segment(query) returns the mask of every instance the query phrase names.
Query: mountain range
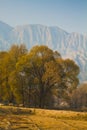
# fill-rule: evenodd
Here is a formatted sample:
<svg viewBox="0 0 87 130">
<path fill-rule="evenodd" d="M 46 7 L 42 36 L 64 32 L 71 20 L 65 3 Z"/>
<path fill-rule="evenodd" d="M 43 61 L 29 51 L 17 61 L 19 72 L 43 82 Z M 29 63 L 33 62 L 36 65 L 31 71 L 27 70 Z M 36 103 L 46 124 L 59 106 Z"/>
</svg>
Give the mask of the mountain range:
<svg viewBox="0 0 87 130">
<path fill-rule="evenodd" d="M 28 49 L 32 48 L 35 45 L 46 45 L 51 48 L 51 49 L 56 50 L 61 54 L 63 58 L 68 58 L 72 59 L 79 65 L 80 69 L 80 73 L 79 77 L 81 82 L 83 81 L 87 81 L 87 34 L 82 34 L 74 32 L 70 33 L 56 26 L 50 26 L 50 27 L 38 24 L 36 24 L 20 25 L 15 27 L 11 27 L 11 26 L 5 23 L 0 21 L 0 51 L 7 50 L 11 47 L 12 44 L 20 44 L 24 43 Z"/>
</svg>

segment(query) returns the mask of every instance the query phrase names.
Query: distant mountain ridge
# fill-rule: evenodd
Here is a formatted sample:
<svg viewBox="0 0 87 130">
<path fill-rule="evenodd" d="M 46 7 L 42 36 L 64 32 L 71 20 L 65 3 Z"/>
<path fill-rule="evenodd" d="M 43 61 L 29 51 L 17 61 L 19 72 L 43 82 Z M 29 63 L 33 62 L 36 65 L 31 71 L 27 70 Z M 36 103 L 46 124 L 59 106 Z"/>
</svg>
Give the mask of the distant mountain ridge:
<svg viewBox="0 0 87 130">
<path fill-rule="evenodd" d="M 46 26 L 37 24 L 35 25 L 29 25 L 17 26 L 14 28 L 0 21 L 0 50 L 8 50 L 12 44 L 18 44 L 25 43 L 28 49 L 29 49 L 33 46 L 39 44 L 37 45 L 41 45 L 43 44 L 48 46 L 52 49 L 56 50 L 61 53 L 61 55 L 65 58 L 70 58 L 76 61 L 76 63 L 80 66 L 81 72 L 79 78 L 80 76 L 81 81 L 87 81 L 87 34 L 82 34 L 84 35 L 75 32 L 71 33 L 69 33 L 55 26 L 51 27 Z"/>
</svg>

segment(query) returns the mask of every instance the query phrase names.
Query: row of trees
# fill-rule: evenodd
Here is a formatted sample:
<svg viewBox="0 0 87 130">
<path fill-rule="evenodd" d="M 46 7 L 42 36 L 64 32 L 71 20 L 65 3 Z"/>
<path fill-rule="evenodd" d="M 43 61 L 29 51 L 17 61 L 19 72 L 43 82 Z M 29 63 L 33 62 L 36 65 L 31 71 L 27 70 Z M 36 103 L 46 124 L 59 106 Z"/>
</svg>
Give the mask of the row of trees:
<svg viewBox="0 0 87 130">
<path fill-rule="evenodd" d="M 41 46 L 37 46 L 33 47 L 29 52 L 26 48 L 25 45 L 14 45 L 6 52 L 0 52 L 0 102 L 9 103 L 19 104 L 23 103 L 23 106 L 34 107 L 38 107 L 42 108 L 47 107 L 52 107 L 54 104 L 55 100 L 54 99 L 55 95 L 58 99 L 63 99 L 67 101 L 68 102 L 70 102 L 70 98 L 72 93 L 74 89 L 76 89 L 79 82 L 78 77 L 79 72 L 79 68 L 75 63 L 75 62 L 69 59 L 62 59 L 61 55 L 56 51 L 54 51 L 43 45 Z"/>
<path fill-rule="evenodd" d="M 71 104 L 72 108 L 78 109 L 81 110 L 86 110 L 87 112 L 87 83 L 82 83 L 84 84 L 81 84 L 78 88 L 73 91 L 71 99 Z"/>
</svg>

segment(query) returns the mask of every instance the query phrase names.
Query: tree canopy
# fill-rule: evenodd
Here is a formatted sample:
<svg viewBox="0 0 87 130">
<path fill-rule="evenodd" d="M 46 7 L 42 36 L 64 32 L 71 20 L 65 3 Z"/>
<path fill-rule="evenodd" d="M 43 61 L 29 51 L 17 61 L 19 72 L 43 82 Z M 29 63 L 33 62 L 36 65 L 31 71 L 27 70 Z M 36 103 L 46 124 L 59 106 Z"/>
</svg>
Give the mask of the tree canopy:
<svg viewBox="0 0 87 130">
<path fill-rule="evenodd" d="M 63 59 L 58 51 L 54 51 L 46 46 L 43 45 L 39 46 L 35 46 L 29 51 L 27 51 L 26 47 L 23 45 L 17 46 L 19 45 L 13 45 L 9 51 L 7 52 L 0 52 L 0 60 L 2 61 L 0 64 L 0 71 L 1 75 L 0 82 L 0 90 L 1 88 L 0 95 L 0 100 L 3 101 L 3 100 L 6 101 L 7 100 L 8 102 L 21 103 L 24 105 L 22 106 L 33 106 L 42 108 L 47 107 L 48 107 L 53 104 L 52 103 L 54 95 L 55 95 L 60 98 L 62 98 L 69 97 L 72 92 L 77 86 L 79 82 L 78 77 L 79 72 L 79 68 L 75 62 L 69 59 Z M 6 97 L 7 92 L 9 96 L 7 96 Z M 3 59 L 2 57 L 3 55 Z M 8 90 L 9 88 L 9 92 Z"/>
</svg>

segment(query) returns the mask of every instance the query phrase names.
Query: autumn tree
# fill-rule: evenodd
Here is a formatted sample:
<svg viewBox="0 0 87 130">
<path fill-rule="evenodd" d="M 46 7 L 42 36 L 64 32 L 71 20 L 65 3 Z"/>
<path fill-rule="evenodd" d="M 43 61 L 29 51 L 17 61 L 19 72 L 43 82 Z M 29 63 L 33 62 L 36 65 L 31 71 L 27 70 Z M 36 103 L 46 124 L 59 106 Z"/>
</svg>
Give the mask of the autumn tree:
<svg viewBox="0 0 87 130">
<path fill-rule="evenodd" d="M 87 111 L 87 83 L 84 83 L 80 85 L 79 84 L 78 88 L 73 91 L 71 98 L 71 107 L 75 109 L 80 109 L 84 108 L 85 110 L 85 107 Z"/>
<path fill-rule="evenodd" d="M 4 81 L 6 81 L 6 76 L 4 76 L 5 67 L 4 69 L 3 65 L 5 65 L 3 63 L 6 56 L 7 55 L 9 54 L 6 52 L 0 52 L 0 101 L 2 101 L 3 100 L 4 92 L 5 89 L 3 89 L 3 84 L 5 84 L 7 82 L 4 83 Z"/>
<path fill-rule="evenodd" d="M 10 48 L 11 49 L 7 51 L 9 52 L 5 52 L 7 53 L 4 55 L 2 63 L 1 61 L 2 69 L 2 73 L 1 78 L 3 79 L 2 83 L 1 87 L 2 85 L 3 96 L 2 96 L 4 101 L 13 102 L 14 100 L 14 96 L 12 91 L 10 82 L 9 81 L 11 77 L 12 79 L 12 75 L 11 72 L 12 74 L 14 70 L 15 72 L 16 66 L 16 64 L 19 59 L 28 52 L 27 51 L 27 50 L 25 46 L 23 45 L 17 46 L 19 45 L 14 45 Z"/>
<path fill-rule="evenodd" d="M 19 61 L 16 66 L 17 66 L 17 71 L 24 73 L 29 76 L 29 81 L 28 79 L 29 83 L 31 78 L 32 80 L 32 86 L 30 85 L 27 87 L 30 87 L 31 86 L 31 89 L 34 90 L 34 91 L 38 98 L 38 105 L 40 108 L 44 108 L 44 107 L 47 103 L 47 101 L 49 97 L 48 95 L 50 95 L 52 96 L 55 91 L 60 92 L 58 93 L 62 92 L 61 95 L 64 91 L 65 93 L 65 90 L 70 91 L 69 89 L 76 87 L 78 83 L 77 80 L 78 82 L 77 76 L 79 72 L 79 69 L 77 65 L 71 60 L 63 60 L 58 52 L 55 52 L 50 49 L 46 46 L 36 46 L 32 48 L 28 54 L 22 57 Z"/>
<path fill-rule="evenodd" d="M 61 55 L 56 51 L 51 50 L 51 49 L 46 46 L 42 45 L 43 46 L 35 46 L 28 52 L 25 46 L 23 45 L 17 46 L 19 45 L 14 45 L 6 52 L 0 52 L 0 97 L 0 101 L 6 101 L 15 103 L 19 104 L 22 103 L 24 107 L 25 106 L 30 106 L 43 108 L 52 106 L 54 96 L 65 99 L 69 103 L 72 92 L 77 86 L 79 82 L 78 77 L 79 72 L 79 68 L 75 63 L 75 62 L 69 59 L 62 59 Z"/>
<path fill-rule="evenodd" d="M 17 69 L 23 73 L 27 73 L 25 74 L 29 75 L 29 83 L 31 80 L 31 78 L 33 83 L 32 86 L 33 86 L 32 89 L 33 90 L 34 90 L 36 94 L 37 92 L 39 103 L 39 107 L 43 107 L 44 105 L 43 103 L 45 95 L 44 97 L 44 89 L 45 89 L 43 80 L 42 79 L 45 72 L 45 66 L 44 66 L 46 62 L 49 62 L 50 60 L 54 60 L 54 58 L 52 50 L 45 46 L 37 46 L 33 48 L 32 48 L 28 55 L 27 55 L 20 60 L 18 64 L 17 62 Z M 29 85 L 29 89 L 30 87 L 31 85 Z"/>
<path fill-rule="evenodd" d="M 76 89 L 79 83 L 78 75 L 80 71 L 78 66 L 73 60 L 69 59 L 64 59 L 66 60 L 62 59 L 59 59 L 57 60 L 58 62 L 61 66 L 63 71 L 62 71 L 61 75 L 62 81 L 60 85 L 61 89 L 58 91 L 60 91 L 59 94 L 60 98 L 62 96 L 65 100 L 66 98 L 66 101 L 70 102 L 70 97 L 74 89 Z M 64 87 L 67 89 L 62 89 Z M 62 95 L 61 93 L 62 91 Z"/>
</svg>

